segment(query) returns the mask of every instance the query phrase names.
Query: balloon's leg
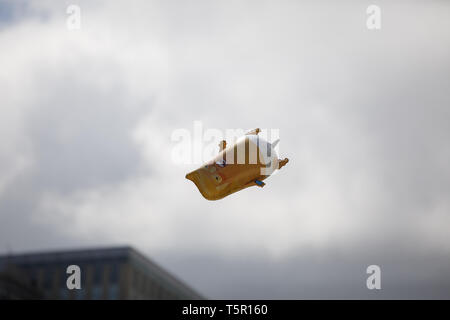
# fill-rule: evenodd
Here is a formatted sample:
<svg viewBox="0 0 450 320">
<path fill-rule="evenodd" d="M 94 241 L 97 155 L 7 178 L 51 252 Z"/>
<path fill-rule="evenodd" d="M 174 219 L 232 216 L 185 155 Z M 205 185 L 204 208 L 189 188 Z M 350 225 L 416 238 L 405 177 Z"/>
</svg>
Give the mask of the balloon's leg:
<svg viewBox="0 0 450 320">
<path fill-rule="evenodd" d="M 289 159 L 287 158 L 283 159 L 285 160 L 279 160 L 278 165 L 278 169 L 280 169 L 288 163 Z"/>
</svg>

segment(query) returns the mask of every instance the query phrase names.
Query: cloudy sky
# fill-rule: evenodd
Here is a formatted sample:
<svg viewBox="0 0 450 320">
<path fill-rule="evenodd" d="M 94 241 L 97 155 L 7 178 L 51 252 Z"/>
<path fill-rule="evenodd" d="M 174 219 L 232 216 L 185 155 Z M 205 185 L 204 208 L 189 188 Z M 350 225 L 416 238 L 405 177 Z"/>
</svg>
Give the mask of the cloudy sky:
<svg viewBox="0 0 450 320">
<path fill-rule="evenodd" d="M 241 0 L 149 1 L 114 1 L 0 0 L 0 253 L 130 244 L 173 272 L 208 298 L 450 298 L 450 3 L 444 1 L 272 1 Z M 184 174 L 198 165 L 173 163 L 171 134 L 182 127 L 192 132 L 195 121 L 201 121 L 205 129 L 280 129 L 280 156 L 291 160 L 279 173 L 267 179 L 265 189 L 250 188 L 219 201 L 206 201 Z M 366 289 L 366 267 L 373 264 L 381 266 L 381 290 Z M 68 30 L 66 10 L 71 3 L 81 7 L 81 30 Z M 373 3 L 381 8 L 381 30 L 368 30 L 366 8 Z"/>
</svg>

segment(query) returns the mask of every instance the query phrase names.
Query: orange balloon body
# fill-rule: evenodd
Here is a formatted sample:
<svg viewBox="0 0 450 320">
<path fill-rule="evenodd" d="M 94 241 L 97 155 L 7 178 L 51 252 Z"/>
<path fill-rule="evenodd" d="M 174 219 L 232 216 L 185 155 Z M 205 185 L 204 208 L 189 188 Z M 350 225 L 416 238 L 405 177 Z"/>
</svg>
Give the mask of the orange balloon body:
<svg viewBox="0 0 450 320">
<path fill-rule="evenodd" d="M 261 182 L 268 177 L 272 172 L 287 163 L 288 159 L 282 160 L 278 159 L 272 145 L 256 135 L 248 135 L 239 140 L 232 146 L 220 151 L 216 157 L 196 170 L 187 174 L 186 178 L 194 182 L 203 197 L 209 200 L 218 200 L 243 189 L 253 186 L 263 187 L 265 183 Z"/>
</svg>

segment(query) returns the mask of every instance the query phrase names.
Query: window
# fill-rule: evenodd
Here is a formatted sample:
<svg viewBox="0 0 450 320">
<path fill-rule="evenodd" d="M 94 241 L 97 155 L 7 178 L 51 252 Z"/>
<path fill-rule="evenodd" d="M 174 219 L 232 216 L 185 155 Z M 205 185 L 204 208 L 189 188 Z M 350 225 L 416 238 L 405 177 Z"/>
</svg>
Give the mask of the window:
<svg viewBox="0 0 450 320">
<path fill-rule="evenodd" d="M 119 298 L 119 285 L 117 284 L 110 284 L 109 289 L 108 295 L 108 299 L 113 300 L 118 300 Z"/>
<path fill-rule="evenodd" d="M 97 284 L 92 287 L 92 300 L 99 300 L 103 298 L 102 296 L 103 290 L 103 289 L 102 285 L 97 285 Z"/>
</svg>

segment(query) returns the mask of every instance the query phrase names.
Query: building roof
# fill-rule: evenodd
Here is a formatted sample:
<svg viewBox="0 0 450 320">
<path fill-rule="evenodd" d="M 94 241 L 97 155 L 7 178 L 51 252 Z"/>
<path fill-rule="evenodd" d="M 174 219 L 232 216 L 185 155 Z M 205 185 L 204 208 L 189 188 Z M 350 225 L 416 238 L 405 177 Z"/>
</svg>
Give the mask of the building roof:
<svg viewBox="0 0 450 320">
<path fill-rule="evenodd" d="M 167 288 L 178 292 L 187 299 L 205 299 L 202 296 L 173 275 L 165 270 L 156 263 L 133 248 L 129 246 L 97 248 L 71 250 L 61 250 L 38 252 L 15 254 L 0 255 L 0 270 L 9 265 L 26 266 L 31 266 L 35 264 L 60 264 L 67 263 L 72 264 L 81 263 L 81 261 L 106 260 L 119 260 L 128 261 L 148 276 Z"/>
</svg>

